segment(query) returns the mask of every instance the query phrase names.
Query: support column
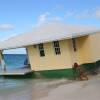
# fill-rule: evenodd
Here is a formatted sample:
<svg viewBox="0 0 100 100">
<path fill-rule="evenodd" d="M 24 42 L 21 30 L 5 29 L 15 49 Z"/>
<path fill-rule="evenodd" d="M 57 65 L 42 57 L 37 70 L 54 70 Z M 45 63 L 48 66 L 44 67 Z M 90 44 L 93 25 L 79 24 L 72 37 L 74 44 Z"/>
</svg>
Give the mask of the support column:
<svg viewBox="0 0 100 100">
<path fill-rule="evenodd" d="M 27 59 L 27 63 L 29 67 L 30 68 L 31 68 L 29 59 L 28 50 L 26 47 L 26 53 Z"/>
<path fill-rule="evenodd" d="M 0 63 L 3 71 L 6 71 L 6 65 L 4 60 L 3 51 L 0 50 Z"/>
</svg>

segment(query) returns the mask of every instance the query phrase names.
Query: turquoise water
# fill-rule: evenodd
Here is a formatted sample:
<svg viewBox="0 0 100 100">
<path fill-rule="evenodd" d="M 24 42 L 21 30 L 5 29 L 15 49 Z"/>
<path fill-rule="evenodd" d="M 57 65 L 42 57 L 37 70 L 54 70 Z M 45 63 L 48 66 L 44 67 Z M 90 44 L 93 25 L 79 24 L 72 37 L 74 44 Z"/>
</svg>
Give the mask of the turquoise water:
<svg viewBox="0 0 100 100">
<path fill-rule="evenodd" d="M 25 54 L 5 54 L 4 56 L 5 62 L 7 66 L 7 69 L 14 69 L 23 67 L 24 63 L 24 62 L 27 57 Z"/>
</svg>

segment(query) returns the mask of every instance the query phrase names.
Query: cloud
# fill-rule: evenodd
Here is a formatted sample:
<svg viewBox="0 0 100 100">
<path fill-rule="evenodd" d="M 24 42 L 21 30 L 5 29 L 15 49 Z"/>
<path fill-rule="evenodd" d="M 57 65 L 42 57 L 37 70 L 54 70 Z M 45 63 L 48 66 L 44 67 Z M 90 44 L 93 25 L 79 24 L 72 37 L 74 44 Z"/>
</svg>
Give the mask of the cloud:
<svg viewBox="0 0 100 100">
<path fill-rule="evenodd" d="M 67 11 L 61 16 L 63 17 L 59 16 L 56 16 L 49 12 L 45 12 L 38 17 L 37 24 L 35 26 L 36 27 L 49 22 L 52 21 L 65 21 L 63 20 L 68 18 L 83 19 L 100 19 L 100 8 L 93 8 L 91 9 L 87 9 L 79 11 L 78 9 L 70 10 L 71 11 Z M 34 25 L 32 26 L 33 28 L 34 26 Z"/>
<path fill-rule="evenodd" d="M 89 9 L 85 9 L 81 10 L 78 9 L 68 10 L 66 12 L 63 5 L 56 5 L 55 9 L 59 10 L 63 10 L 64 8 L 63 15 L 59 16 L 54 15 L 50 12 L 45 12 L 40 15 L 39 15 L 36 25 L 32 25 L 33 28 L 35 26 L 36 27 L 49 22 L 52 21 L 60 21 L 58 20 L 63 21 L 68 18 L 75 18 L 76 20 L 79 19 L 100 19 L 100 7 L 93 8 Z M 55 10 L 54 11 L 55 13 Z"/>
<path fill-rule="evenodd" d="M 46 12 L 42 14 L 38 17 L 37 27 L 38 26 L 46 22 L 47 21 L 50 14 L 49 12 Z"/>
<path fill-rule="evenodd" d="M 65 18 L 72 17 L 78 19 L 86 19 L 93 18 L 97 19 L 100 18 L 100 8 L 95 8 L 91 9 L 86 9 L 79 12 L 78 10 L 70 11 L 66 11 L 65 15 L 64 16 Z"/>
<path fill-rule="evenodd" d="M 53 15 L 49 12 L 46 12 L 42 14 L 38 17 L 38 20 L 36 26 L 40 26 L 41 25 L 49 22 L 50 21 L 57 21 L 62 19 L 58 16 L 51 16 Z"/>
<path fill-rule="evenodd" d="M 13 25 L 9 24 L 0 24 L 0 31 L 12 30 L 14 27 Z"/>
<path fill-rule="evenodd" d="M 71 17 L 79 19 L 80 19 L 84 18 L 82 19 L 87 18 L 93 17 L 92 13 L 88 10 L 85 10 L 80 12 L 78 11 L 67 11 L 65 14 L 65 16 L 66 18 Z M 91 15 L 92 15 L 92 16 L 91 17 Z"/>
<path fill-rule="evenodd" d="M 100 8 L 97 8 L 95 12 L 95 16 L 98 18 L 100 18 Z"/>
</svg>

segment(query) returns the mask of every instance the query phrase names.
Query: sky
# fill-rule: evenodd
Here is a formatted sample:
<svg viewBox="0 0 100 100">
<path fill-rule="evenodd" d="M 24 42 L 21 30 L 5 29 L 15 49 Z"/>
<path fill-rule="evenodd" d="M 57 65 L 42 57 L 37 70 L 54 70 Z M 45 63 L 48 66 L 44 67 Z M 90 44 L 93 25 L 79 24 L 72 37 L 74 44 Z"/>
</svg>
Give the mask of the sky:
<svg viewBox="0 0 100 100">
<path fill-rule="evenodd" d="M 50 21 L 57 20 L 68 23 L 72 24 L 91 25 L 98 27 L 100 27 L 100 0 L 0 0 L 0 41 L 4 40 L 10 37 L 32 30 L 33 27 L 38 26 L 46 22 Z M 23 49 L 18 49 L 16 50 L 10 50 L 4 52 L 6 53 L 25 53 L 25 50 Z"/>
</svg>

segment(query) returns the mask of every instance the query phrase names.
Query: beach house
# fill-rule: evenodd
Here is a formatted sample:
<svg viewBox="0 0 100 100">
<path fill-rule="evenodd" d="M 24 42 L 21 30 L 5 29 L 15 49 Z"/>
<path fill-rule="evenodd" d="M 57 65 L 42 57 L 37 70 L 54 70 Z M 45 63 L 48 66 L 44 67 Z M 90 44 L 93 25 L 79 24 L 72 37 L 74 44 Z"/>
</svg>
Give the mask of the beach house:
<svg viewBox="0 0 100 100">
<path fill-rule="evenodd" d="M 41 26 L 35 27 L 32 31 L 24 33 L 14 37 L 12 37 L 0 43 L 0 48 L 1 54 L 0 52 L 0 57 L 1 61 L 3 59 L 2 56 L 3 50 L 13 49 L 18 48 L 26 48 L 28 56 L 28 60 L 30 64 L 30 69 L 35 71 L 33 72 L 41 72 L 39 73 L 45 76 L 46 74 L 48 77 L 59 76 L 57 77 L 69 75 L 73 65 L 76 61 L 79 65 L 86 64 L 91 64 L 95 62 L 100 60 L 100 44 L 99 46 L 100 40 L 100 29 L 93 27 L 89 26 L 73 25 L 60 22 L 50 22 Z"/>
</svg>

